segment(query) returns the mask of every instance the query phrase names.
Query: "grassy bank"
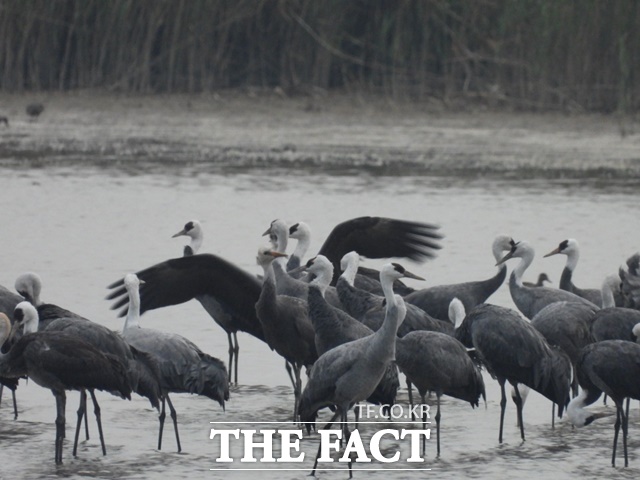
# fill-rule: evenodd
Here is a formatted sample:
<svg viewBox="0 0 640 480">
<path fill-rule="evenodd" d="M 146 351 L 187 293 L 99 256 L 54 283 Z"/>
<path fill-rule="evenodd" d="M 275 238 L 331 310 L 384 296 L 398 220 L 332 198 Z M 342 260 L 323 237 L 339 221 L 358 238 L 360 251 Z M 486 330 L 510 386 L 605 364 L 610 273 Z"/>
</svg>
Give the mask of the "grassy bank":
<svg viewBox="0 0 640 480">
<path fill-rule="evenodd" d="M 183 92 L 192 93 L 242 87 L 278 89 L 283 95 L 312 94 L 318 90 L 356 92 L 422 101 L 434 98 L 446 103 L 477 102 L 492 106 L 534 110 L 635 112 L 640 104 L 640 64 L 636 60 L 640 51 L 640 2 L 633 0 L 386 0 L 352 1 L 325 0 L 0 0 L 0 90 L 8 92 L 97 88 L 136 93 Z"/>
</svg>

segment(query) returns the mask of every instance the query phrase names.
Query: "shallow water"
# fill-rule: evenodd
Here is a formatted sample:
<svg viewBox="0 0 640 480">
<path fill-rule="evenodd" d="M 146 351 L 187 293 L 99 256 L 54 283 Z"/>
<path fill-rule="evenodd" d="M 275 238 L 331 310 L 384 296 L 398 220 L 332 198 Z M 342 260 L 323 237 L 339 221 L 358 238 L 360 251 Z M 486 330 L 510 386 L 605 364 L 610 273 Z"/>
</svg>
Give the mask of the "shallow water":
<svg viewBox="0 0 640 480">
<path fill-rule="evenodd" d="M 528 181 L 401 175 L 353 175 L 354 168 L 334 172 L 244 168 L 224 171 L 174 164 L 109 167 L 81 163 L 33 169 L 17 166 L 0 167 L 3 180 L 0 243 L 4 251 L 0 283 L 11 289 L 16 276 L 30 269 L 43 276 L 43 299 L 67 308 L 116 330 L 123 326 L 105 299 L 107 285 L 124 274 L 181 254 L 184 239 L 171 238 L 189 219 L 201 219 L 205 232 L 203 251 L 218 254 L 251 272 L 259 273 L 254 261 L 256 249 L 266 241 L 260 236 L 273 218 L 308 222 L 313 230 L 312 251 L 316 251 L 333 226 L 344 220 L 363 215 L 388 216 L 440 224 L 445 240 L 437 258 L 425 264 L 404 263 L 411 270 L 427 279 L 424 286 L 485 278 L 494 274 L 491 241 L 500 232 L 531 243 L 539 251 L 527 279 L 534 280 L 541 271 L 547 272 L 556 287 L 565 257 L 541 258 L 566 237 L 580 240 L 582 255 L 574 280 L 581 287 L 595 287 L 638 249 L 636 223 L 640 209 L 638 190 L 624 183 L 594 181 L 589 184 L 567 180 Z M 302 464 L 286 464 L 301 471 L 274 470 L 284 465 L 215 464 L 217 444 L 209 440 L 210 422 L 228 422 L 228 428 L 238 428 L 234 422 L 253 422 L 255 428 L 268 428 L 259 422 L 287 422 L 294 399 L 282 359 L 259 341 L 240 333 L 240 386 L 234 386 L 225 412 L 209 399 L 174 394 L 184 452 L 177 455 L 171 425 L 166 424 L 162 451 L 156 451 L 157 415 L 141 397 L 128 402 L 100 393 L 108 456 L 102 457 L 94 421 L 90 416 L 91 439 L 81 443 L 78 458 L 71 457 L 71 442 L 78 394 L 68 393 L 66 440 L 62 467 L 53 463 L 55 403 L 51 393 L 24 380 L 17 391 L 20 418 L 15 422 L 6 391 L 0 409 L 0 478 L 94 477 L 99 478 L 257 478 L 303 478 L 308 472 L 318 444 L 316 435 L 306 436 L 300 444 L 308 459 Z M 487 405 L 474 410 L 465 403 L 445 397 L 442 403 L 442 456 L 435 459 L 435 435 L 428 443 L 424 464 L 361 464 L 357 468 L 406 468 L 410 471 L 354 473 L 357 478 L 390 476 L 394 478 L 492 478 L 515 474 L 522 479 L 549 475 L 559 478 L 599 478 L 613 474 L 610 464 L 613 416 L 580 430 L 572 428 L 564 418 L 551 429 L 549 402 L 533 391 L 524 410 L 526 442 L 521 443 L 513 403 L 508 403 L 503 444 L 498 445 L 499 387 L 486 375 Z M 227 337 L 196 302 L 145 313 L 142 325 L 177 332 L 195 341 L 203 350 L 227 362 Z M 636 479 L 640 470 L 639 412 L 636 405 L 631 414 L 629 442 L 630 469 L 616 468 L 616 476 Z M 495 303 L 513 308 L 506 284 L 490 300 Z M 322 478 L 346 478 L 346 472 L 321 471 Z M 273 469 L 264 472 L 230 471 L 250 467 Z M 367 425 L 362 436 L 368 438 L 378 427 Z M 400 404 L 408 405 L 405 387 L 400 392 Z M 389 441 L 385 452 L 391 455 L 397 446 Z M 594 409 L 615 411 L 598 401 Z M 406 456 L 408 444 L 396 441 Z M 230 472 L 210 471 L 222 467 Z"/>
</svg>

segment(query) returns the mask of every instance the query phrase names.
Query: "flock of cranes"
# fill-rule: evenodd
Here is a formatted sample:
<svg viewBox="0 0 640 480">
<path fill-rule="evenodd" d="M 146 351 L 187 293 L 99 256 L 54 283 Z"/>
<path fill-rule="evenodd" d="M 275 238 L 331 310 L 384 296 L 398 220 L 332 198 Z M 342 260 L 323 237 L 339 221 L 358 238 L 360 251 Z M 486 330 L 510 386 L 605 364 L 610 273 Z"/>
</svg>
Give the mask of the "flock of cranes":
<svg viewBox="0 0 640 480">
<path fill-rule="evenodd" d="M 628 466 L 627 439 L 629 413 L 622 408 L 624 399 L 640 398 L 640 347 L 635 341 L 640 330 L 640 255 L 634 255 L 620 271 L 604 280 L 601 290 L 576 288 L 572 278 L 579 258 L 579 243 L 569 238 L 545 256 L 561 254 L 568 256 L 558 288 L 542 286 L 549 278 L 542 273 L 536 285 L 522 281 L 536 254 L 530 244 L 505 235 L 496 235 L 491 251 L 498 271 L 489 279 L 416 289 L 402 282 L 402 278 L 422 279 L 395 262 L 384 264 L 379 271 L 359 266 L 360 258 L 407 258 L 420 262 L 434 257 L 443 240 L 437 225 L 378 217 L 361 217 L 336 225 L 315 256 L 308 260 L 311 230 L 307 224 L 274 220 L 265 233 L 271 245 L 258 248 L 256 262 L 264 272 L 259 278 L 217 255 L 200 253 L 204 233 L 198 220 L 190 221 L 175 236 L 191 237 L 183 255 L 124 276 L 109 286 L 112 308 L 126 321 L 118 333 L 40 298 L 42 286 L 38 274 L 26 273 L 15 281 L 16 294 L 0 286 L 0 384 L 12 390 L 16 417 L 15 391 L 22 377 L 52 391 L 57 402 L 55 461 L 61 464 L 65 425 L 66 390 L 81 391 L 74 442 L 74 457 L 86 410 L 87 394 L 91 395 L 104 455 L 106 450 L 95 389 L 125 398 L 140 394 L 159 412 L 158 450 L 162 445 L 166 403 L 170 409 L 178 452 L 181 448 L 177 414 L 168 394 L 187 393 L 205 396 L 223 407 L 230 398 L 229 383 L 238 383 L 239 331 L 261 340 L 283 359 L 293 387 L 292 420 L 311 428 L 323 407 L 335 411 L 327 426 L 339 420 L 345 441 L 350 436 L 346 414 L 357 404 L 365 401 L 389 407 L 395 404 L 401 375 L 405 376 L 411 401 L 414 384 L 424 404 L 429 393 L 436 394 L 437 456 L 440 452 L 441 395 L 451 396 L 477 407 L 486 396 L 481 369 L 486 369 L 501 387 L 499 442 L 503 441 L 507 381 L 512 386 L 521 437 L 525 441 L 523 412 L 528 389 L 533 389 L 552 402 L 560 419 L 566 411 L 572 424 L 581 428 L 603 415 L 586 409 L 604 393 L 617 406 L 612 459 L 615 467 L 618 436 L 622 429 L 624 464 Z M 140 326 L 145 311 L 181 304 L 195 298 L 228 336 L 228 367 L 181 335 Z M 519 259 L 508 278 L 508 285 L 516 310 L 487 303 L 507 277 L 507 262 Z M 295 251 L 287 255 L 288 240 L 297 240 Z"/>
</svg>

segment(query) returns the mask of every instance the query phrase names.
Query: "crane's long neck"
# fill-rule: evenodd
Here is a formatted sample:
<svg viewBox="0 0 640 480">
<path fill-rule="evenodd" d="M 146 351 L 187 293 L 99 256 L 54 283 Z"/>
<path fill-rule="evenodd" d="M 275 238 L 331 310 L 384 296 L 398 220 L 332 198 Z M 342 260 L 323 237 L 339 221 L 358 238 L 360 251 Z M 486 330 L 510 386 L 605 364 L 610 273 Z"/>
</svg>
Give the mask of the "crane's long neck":
<svg viewBox="0 0 640 480">
<path fill-rule="evenodd" d="M 140 327 L 139 321 L 140 315 L 140 298 L 139 289 L 134 287 L 135 288 L 129 288 L 129 304 L 126 318 L 124 327 L 124 331 L 130 328 L 136 328 Z"/>
<path fill-rule="evenodd" d="M 386 308 L 385 317 L 382 326 L 375 334 L 374 345 L 374 349 L 378 350 L 378 354 L 380 358 L 386 358 L 395 359 L 395 348 L 396 346 L 395 339 L 399 325 L 402 323 L 406 314 L 406 307 L 401 297 L 394 294 L 393 287 L 394 279 L 383 270 L 380 277 L 382 288 L 386 302 Z"/>
<path fill-rule="evenodd" d="M 518 265 L 514 268 L 513 273 L 516 283 L 519 287 L 523 287 L 523 277 L 524 273 L 531 264 L 533 260 L 534 256 L 534 252 L 528 249 L 524 250 L 521 256 L 521 260 Z"/>
<path fill-rule="evenodd" d="M 297 239 L 297 243 L 294 251 L 291 256 L 300 259 L 300 264 L 309 249 L 310 245 L 310 237 L 306 235 L 302 235 Z M 284 250 L 280 251 L 284 253 Z"/>
<path fill-rule="evenodd" d="M 570 402 L 567 408 L 567 414 L 571 423 L 577 427 L 582 427 L 592 423 L 595 419 L 603 417 L 605 414 L 590 412 L 585 407 L 592 404 L 600 397 L 601 393 L 599 390 L 595 390 L 581 389 L 579 395 L 572 400 Z"/>
<path fill-rule="evenodd" d="M 37 332 L 39 327 L 39 317 L 37 311 L 34 306 L 34 309 L 30 309 L 25 312 L 25 316 L 23 324 L 23 334 L 33 333 Z"/>
<path fill-rule="evenodd" d="M 580 255 L 579 251 L 577 249 L 573 249 L 566 253 L 567 258 L 565 266 L 565 268 L 573 272 L 577 266 L 577 265 Z"/>
<path fill-rule="evenodd" d="M 196 255 L 202 246 L 203 242 L 203 236 L 200 232 L 199 234 L 195 235 L 191 238 L 190 246 L 193 255 Z"/>
<path fill-rule="evenodd" d="M 355 278 L 358 271 L 358 265 L 359 263 L 357 259 L 349 259 L 347 266 L 341 275 L 345 279 L 349 285 L 354 286 Z"/>
<path fill-rule="evenodd" d="M 602 308 L 610 308 L 615 307 L 614 287 L 619 283 L 619 278 L 612 276 L 608 276 L 604 281 L 602 285 L 601 291 L 602 297 Z"/>
<path fill-rule="evenodd" d="M 324 297 L 332 279 L 332 273 L 329 269 L 323 268 L 314 272 L 317 277 L 312 280 L 311 284 L 317 286 L 321 293 L 323 297 Z"/>
</svg>

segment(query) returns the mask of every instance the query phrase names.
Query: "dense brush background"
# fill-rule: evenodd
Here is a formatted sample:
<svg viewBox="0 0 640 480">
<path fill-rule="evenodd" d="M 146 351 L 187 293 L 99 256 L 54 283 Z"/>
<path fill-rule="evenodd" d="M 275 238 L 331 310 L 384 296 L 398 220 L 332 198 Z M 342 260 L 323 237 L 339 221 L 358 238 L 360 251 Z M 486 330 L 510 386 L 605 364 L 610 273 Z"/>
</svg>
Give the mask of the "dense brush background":
<svg viewBox="0 0 640 480">
<path fill-rule="evenodd" d="M 412 100 L 475 101 L 530 110 L 635 112 L 640 104 L 640 4 L 638 0 L 131 0 L 0 0 L 0 91 L 9 92 L 95 88 L 137 93 L 208 92 L 226 88 L 269 88 L 287 95 L 318 91 L 356 91 Z"/>
</svg>

